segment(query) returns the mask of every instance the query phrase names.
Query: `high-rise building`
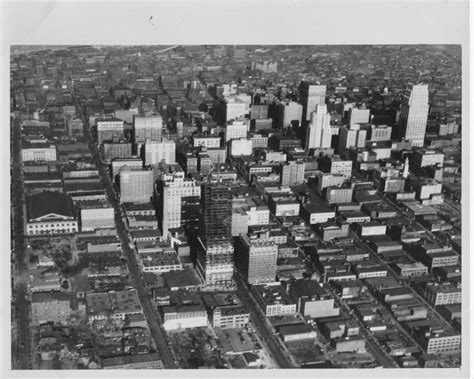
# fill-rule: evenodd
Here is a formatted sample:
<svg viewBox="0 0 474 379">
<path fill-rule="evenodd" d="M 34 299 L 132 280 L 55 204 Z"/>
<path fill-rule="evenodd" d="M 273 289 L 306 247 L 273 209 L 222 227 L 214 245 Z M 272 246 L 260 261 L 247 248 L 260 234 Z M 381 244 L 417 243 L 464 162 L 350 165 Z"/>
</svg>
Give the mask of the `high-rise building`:
<svg viewBox="0 0 474 379">
<path fill-rule="evenodd" d="M 152 115 L 148 116 L 133 116 L 133 123 L 135 139 L 135 143 L 139 144 L 143 144 L 148 140 L 161 142 L 162 136 L 162 117 L 159 115 Z"/>
<path fill-rule="evenodd" d="M 171 174 L 165 174 L 162 180 L 159 184 L 160 198 L 160 209 L 159 209 L 162 231 L 164 237 L 170 228 L 184 227 L 188 229 L 190 223 L 196 224 L 196 219 L 199 213 L 199 203 L 201 195 L 201 188 L 194 179 L 189 179 L 185 178 L 184 172 L 175 172 Z"/>
<path fill-rule="evenodd" d="M 423 146 L 427 123 L 429 108 L 429 98 L 428 85 L 418 84 L 420 85 L 414 85 L 410 84 L 406 90 L 402 102 L 400 116 L 401 137 L 408 141 L 412 141 L 412 146 Z"/>
<path fill-rule="evenodd" d="M 154 182 L 153 171 L 149 170 L 132 170 L 125 168 L 120 173 L 120 203 L 133 202 L 149 202 L 154 193 Z"/>
<path fill-rule="evenodd" d="M 198 239 L 201 246 L 198 253 L 197 262 L 207 287 L 226 287 L 232 284 L 234 250 L 231 242 L 232 234 L 232 195 L 229 187 L 220 183 L 207 183 L 202 186 L 201 197 L 201 207 L 200 236 Z"/>
<path fill-rule="evenodd" d="M 124 138 L 124 121 L 116 118 L 101 118 L 96 120 L 97 137 L 99 146 L 104 141 L 118 141 Z"/>
<path fill-rule="evenodd" d="M 240 98 L 236 96 L 230 96 L 225 98 L 225 103 L 226 101 L 225 108 L 226 114 L 225 121 L 229 121 L 243 116 L 247 113 L 248 109 L 248 105 Z"/>
<path fill-rule="evenodd" d="M 266 104 L 253 104 L 251 105 L 250 114 L 250 119 L 267 119 L 268 117 L 268 105 Z"/>
<path fill-rule="evenodd" d="M 302 81 L 298 88 L 300 101 L 303 106 L 303 119 L 307 121 L 310 120 L 310 116 L 312 112 L 316 110 L 317 105 L 325 105 L 326 85 L 312 85 L 307 82 Z"/>
<path fill-rule="evenodd" d="M 305 166 L 304 162 L 300 161 L 290 161 L 282 165 L 281 172 L 281 182 L 282 186 L 290 186 L 299 185 L 304 183 L 304 176 Z"/>
<path fill-rule="evenodd" d="M 369 109 L 361 108 L 350 108 L 348 117 L 349 119 L 349 125 L 363 123 L 368 123 L 370 119 L 370 111 Z"/>
<path fill-rule="evenodd" d="M 313 148 L 329 148 L 331 145 L 332 133 L 330 125 L 330 115 L 327 111 L 327 105 L 317 105 L 315 111 L 311 113 L 310 122 L 307 126 L 306 137 L 306 152 Z"/>
<path fill-rule="evenodd" d="M 258 284 L 270 283 L 275 281 L 277 266 L 278 246 L 275 242 L 265 238 L 266 237 L 260 238 L 256 234 L 250 237 L 246 234 L 240 234 L 239 259 L 238 265 L 240 270 L 248 283 L 253 285 Z"/>
<path fill-rule="evenodd" d="M 252 155 L 253 144 L 252 140 L 251 140 L 244 137 L 243 138 L 237 139 L 233 139 L 230 144 L 229 155 L 232 156 L 248 156 Z"/>
<path fill-rule="evenodd" d="M 246 137 L 249 130 L 250 125 L 250 121 L 247 119 L 237 119 L 226 125 L 225 136 L 225 142 L 227 142 L 233 139 L 240 139 L 238 138 Z"/>
<path fill-rule="evenodd" d="M 232 200 L 232 195 L 228 186 L 220 183 L 215 184 L 211 183 L 207 183 L 202 186 L 201 206 L 202 210 L 201 235 L 205 242 L 213 240 L 227 239 L 231 237 Z"/>
<path fill-rule="evenodd" d="M 301 126 L 303 109 L 302 105 L 292 101 L 290 101 L 286 103 L 280 103 L 278 107 L 278 124 L 279 128 L 287 128 L 293 124 L 291 123 L 296 123 Z"/>
<path fill-rule="evenodd" d="M 176 145 L 174 141 L 169 141 L 164 139 L 161 141 L 146 140 L 144 147 L 145 153 L 144 155 L 145 159 L 145 165 L 155 165 L 163 161 L 168 164 L 174 164 L 176 161 Z"/>
<path fill-rule="evenodd" d="M 353 124 L 350 129 L 342 125 L 339 129 L 339 141 L 338 154 L 345 154 L 346 150 L 352 147 L 359 148 L 364 148 L 366 143 L 367 130 L 363 129 L 360 129 L 358 124 Z"/>
</svg>

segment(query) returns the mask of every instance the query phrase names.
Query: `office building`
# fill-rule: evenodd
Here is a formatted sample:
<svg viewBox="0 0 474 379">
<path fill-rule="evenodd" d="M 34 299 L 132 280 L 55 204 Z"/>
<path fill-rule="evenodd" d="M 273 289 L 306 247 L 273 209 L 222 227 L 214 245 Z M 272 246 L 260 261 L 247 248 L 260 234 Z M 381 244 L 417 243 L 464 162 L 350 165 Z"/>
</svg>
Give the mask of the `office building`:
<svg viewBox="0 0 474 379">
<path fill-rule="evenodd" d="M 22 143 L 22 162 L 36 162 L 57 161 L 57 155 L 56 146 L 52 144 L 46 143 L 40 143 L 26 142 L 26 141 Z"/>
<path fill-rule="evenodd" d="M 95 120 L 96 124 L 97 138 L 98 144 L 101 145 L 105 141 L 111 141 L 118 142 L 124 138 L 124 121 L 116 118 L 110 117 L 112 118 L 99 118 Z"/>
<path fill-rule="evenodd" d="M 137 158 L 115 158 L 117 159 L 113 159 L 111 164 L 112 166 L 112 177 L 115 181 L 116 175 L 118 175 L 123 168 L 126 168 L 132 170 L 141 170 L 143 167 L 143 162 L 141 159 Z"/>
<path fill-rule="evenodd" d="M 162 136 L 162 117 L 159 115 L 141 116 L 135 115 L 133 117 L 134 139 L 136 144 L 143 144 L 148 140 L 161 142 Z"/>
<path fill-rule="evenodd" d="M 225 108 L 226 114 L 225 121 L 234 120 L 244 116 L 248 111 L 248 104 L 240 98 L 236 96 L 230 96 L 225 98 L 225 103 L 226 101 Z"/>
<path fill-rule="evenodd" d="M 237 139 L 244 138 L 247 136 L 247 131 L 248 133 L 250 125 L 248 119 L 236 119 L 238 120 L 234 120 L 231 122 L 227 123 L 225 130 L 225 142 L 227 142 L 233 139 Z"/>
<path fill-rule="evenodd" d="M 293 186 L 303 184 L 304 182 L 305 163 L 301 161 L 289 161 L 281 166 L 281 182 L 282 186 Z"/>
<path fill-rule="evenodd" d="M 301 125 L 303 108 L 302 105 L 292 101 L 289 101 L 285 103 L 280 103 L 278 106 L 278 124 L 277 124 L 279 128 L 285 128 L 285 129 L 289 127 L 293 124 Z"/>
<path fill-rule="evenodd" d="M 401 137 L 411 142 L 413 146 L 423 146 L 426 130 L 429 107 L 429 98 L 428 85 L 418 84 L 420 85 L 414 85 L 410 84 L 405 91 L 402 101 L 400 115 L 400 119 Z"/>
<path fill-rule="evenodd" d="M 107 201 L 93 200 L 88 201 L 81 201 L 76 203 L 76 205 L 80 210 L 80 215 L 81 231 L 92 231 L 96 229 L 113 228 L 115 227 L 114 213 L 114 209 L 112 205 Z"/>
<path fill-rule="evenodd" d="M 144 147 L 145 153 L 144 155 L 145 159 L 145 165 L 155 165 L 164 162 L 168 164 L 172 164 L 176 163 L 176 145 L 174 141 L 169 141 L 164 139 L 161 141 L 146 140 Z"/>
<path fill-rule="evenodd" d="M 348 125 L 349 124 L 350 125 L 364 123 L 368 123 L 370 119 L 370 110 L 368 109 L 356 108 L 353 107 L 349 109 L 348 119 L 349 119 Z"/>
<path fill-rule="evenodd" d="M 165 174 L 158 186 L 161 193 L 160 198 L 159 216 L 161 220 L 162 235 L 166 236 L 170 228 L 177 228 L 182 226 L 186 229 L 196 224 L 199 213 L 199 203 L 201 195 L 201 188 L 194 179 L 185 178 L 184 172 L 176 172 L 171 174 Z"/>
<path fill-rule="evenodd" d="M 332 133 L 330 125 L 330 121 L 331 117 L 327 110 L 327 105 L 316 105 L 316 110 L 310 114 L 310 122 L 307 126 L 306 135 L 306 151 L 315 148 L 327 148 L 331 147 Z"/>
<path fill-rule="evenodd" d="M 200 236 L 198 239 L 201 245 L 198 252 L 197 263 L 200 271 L 208 287 L 227 287 L 232 285 L 232 278 L 234 265 L 233 261 L 234 257 L 234 248 L 231 242 L 232 234 L 232 195 L 229 187 L 220 183 L 207 183 L 202 186 L 201 195 L 201 207 Z"/>
<path fill-rule="evenodd" d="M 154 189 L 154 184 L 153 171 L 149 170 L 132 170 L 124 168 L 120 173 L 120 203 L 133 202 L 149 202 L 153 195 Z"/>
<path fill-rule="evenodd" d="M 339 129 L 339 141 L 338 154 L 345 154 L 347 149 L 354 148 L 364 148 L 366 144 L 366 139 L 367 131 L 359 128 L 359 124 L 353 124 L 350 129 L 342 125 Z"/>
<path fill-rule="evenodd" d="M 266 104 L 252 104 L 250 110 L 250 119 L 267 119 L 268 117 L 268 105 Z"/>
<path fill-rule="evenodd" d="M 300 101 L 303 106 L 303 119 L 306 121 L 310 120 L 310 115 L 316 108 L 319 104 L 321 106 L 325 104 L 326 89 L 326 85 L 312 85 L 307 82 L 302 81 L 298 87 L 299 97 Z"/>
<path fill-rule="evenodd" d="M 233 139 L 230 143 L 230 151 L 229 149 L 230 156 L 234 157 L 241 156 L 248 156 L 252 155 L 253 144 L 252 140 L 251 140 L 244 137 L 243 138 L 237 139 Z"/>
<path fill-rule="evenodd" d="M 278 250 L 278 246 L 275 242 L 265 238 L 260 238 L 256 234 L 250 237 L 246 234 L 241 234 L 240 239 L 240 244 L 238 254 L 238 262 L 236 262 L 242 274 L 249 284 L 262 284 L 275 282 L 277 265 Z"/>
</svg>

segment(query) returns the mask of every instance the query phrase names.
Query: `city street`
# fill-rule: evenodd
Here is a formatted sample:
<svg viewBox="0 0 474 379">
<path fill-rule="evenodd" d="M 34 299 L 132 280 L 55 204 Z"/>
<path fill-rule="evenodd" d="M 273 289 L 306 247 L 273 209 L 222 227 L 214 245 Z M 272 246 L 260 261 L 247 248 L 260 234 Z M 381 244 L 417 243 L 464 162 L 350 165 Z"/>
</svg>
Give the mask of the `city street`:
<svg viewBox="0 0 474 379">
<path fill-rule="evenodd" d="M 238 275 L 234 276 L 237 286 L 237 293 L 243 302 L 248 308 L 250 312 L 251 319 L 256 327 L 258 332 L 262 338 L 262 341 L 265 345 L 267 351 L 272 355 L 274 360 L 279 364 L 280 368 L 295 368 L 299 366 L 293 361 L 293 359 L 288 351 L 277 338 L 269 324 L 268 320 L 266 319 L 252 295 L 245 285 L 242 279 Z"/>
<path fill-rule="evenodd" d="M 14 228 L 13 232 L 14 240 L 14 250 L 16 265 L 16 272 L 11 274 L 15 276 L 15 289 L 14 293 L 15 301 L 16 313 L 18 324 L 18 340 L 16 343 L 16 351 L 12 353 L 17 359 L 13 361 L 13 369 L 27 369 L 31 368 L 29 321 L 29 303 L 27 299 L 27 261 L 25 245 L 23 212 L 24 206 L 24 196 L 23 181 L 21 165 L 21 133 L 19 119 L 14 119 L 12 128 L 13 136 L 12 167 L 12 201 L 14 205 Z"/>
<path fill-rule="evenodd" d="M 117 198 L 105 166 L 102 164 L 97 146 L 94 142 L 89 133 L 89 145 L 105 187 L 109 199 L 115 210 L 115 219 L 117 232 L 122 244 L 122 249 L 127 258 L 130 272 L 139 298 L 152 335 L 155 341 L 158 350 L 166 368 L 178 368 L 168 346 L 166 334 L 162 327 L 162 323 L 161 318 L 157 311 L 153 308 L 145 287 L 142 274 L 139 270 L 134 252 L 130 247 L 129 236 L 126 227 L 121 216 L 121 208 Z M 85 124 L 89 125 L 82 111 L 81 104 L 77 102 L 77 107 L 82 118 Z"/>
</svg>

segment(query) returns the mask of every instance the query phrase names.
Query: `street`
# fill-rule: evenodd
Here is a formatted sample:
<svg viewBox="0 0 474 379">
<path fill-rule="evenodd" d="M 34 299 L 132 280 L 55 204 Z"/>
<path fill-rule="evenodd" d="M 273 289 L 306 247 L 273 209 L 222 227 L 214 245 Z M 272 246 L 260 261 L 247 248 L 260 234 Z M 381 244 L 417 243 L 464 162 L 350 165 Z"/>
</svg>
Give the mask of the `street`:
<svg viewBox="0 0 474 379">
<path fill-rule="evenodd" d="M 137 261 L 134 252 L 130 247 L 130 242 L 126 226 L 121 216 L 121 208 L 115 193 L 108 173 L 101 161 L 99 152 L 96 144 L 91 137 L 89 132 L 87 132 L 89 139 L 89 146 L 94 158 L 101 177 L 105 186 L 108 198 L 114 208 L 115 214 L 116 229 L 122 245 L 122 249 L 126 256 L 128 261 L 128 266 L 139 298 L 148 324 L 165 368 L 171 369 L 178 368 L 167 343 L 167 336 L 162 326 L 162 321 L 159 314 L 153 307 L 145 288 L 142 275 L 138 268 Z M 80 103 L 77 101 L 77 107 L 85 125 L 88 125 L 88 121 L 84 116 Z M 88 131 L 88 127 L 84 128 Z"/>
<path fill-rule="evenodd" d="M 10 273 L 15 276 L 15 291 L 14 295 L 15 299 L 16 314 L 18 323 L 18 340 L 16 343 L 16 348 L 13 354 L 13 363 L 12 367 L 15 369 L 31 369 L 29 314 L 29 304 L 27 298 L 27 261 L 25 246 L 24 227 L 23 212 L 25 201 L 24 197 L 23 178 L 21 164 L 21 133 L 19 119 L 14 119 L 12 127 L 13 140 L 12 153 L 12 182 L 11 195 L 15 210 L 14 215 L 14 251 L 16 262 L 16 272 Z"/>
<path fill-rule="evenodd" d="M 255 326 L 258 332 L 262 338 L 262 342 L 265 344 L 266 350 L 270 353 L 281 368 L 297 368 L 298 366 L 292 359 L 290 354 L 284 346 L 278 341 L 271 328 L 255 301 L 241 278 L 238 275 L 234 276 L 237 286 L 237 293 L 241 299 L 248 308 L 250 312 L 251 319 Z"/>
</svg>

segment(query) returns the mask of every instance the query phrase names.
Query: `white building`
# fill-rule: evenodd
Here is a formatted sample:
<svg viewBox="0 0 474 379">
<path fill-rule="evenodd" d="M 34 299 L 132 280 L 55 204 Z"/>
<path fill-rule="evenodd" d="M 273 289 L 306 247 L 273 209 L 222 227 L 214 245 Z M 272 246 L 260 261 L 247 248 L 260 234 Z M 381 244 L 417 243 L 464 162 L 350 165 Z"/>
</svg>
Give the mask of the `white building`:
<svg viewBox="0 0 474 379">
<path fill-rule="evenodd" d="M 316 111 L 310 113 L 310 122 L 307 127 L 306 140 L 306 150 L 308 151 L 312 148 L 328 148 L 331 146 L 332 132 L 330 125 L 330 115 L 327 111 L 327 105 L 316 105 Z"/>
<path fill-rule="evenodd" d="M 102 202 L 85 202 L 79 205 L 80 209 L 81 231 L 90 231 L 101 228 L 115 228 L 114 209 L 111 204 Z"/>
<path fill-rule="evenodd" d="M 246 212 L 248 216 L 248 226 L 261 225 L 268 225 L 269 223 L 270 212 L 268 208 L 265 206 L 262 206 L 258 207 L 250 207 L 250 209 Z"/>
<path fill-rule="evenodd" d="M 250 124 L 248 119 L 239 119 L 231 122 L 226 125 L 225 136 L 225 142 L 227 142 L 233 139 L 238 139 L 247 137 L 247 133 L 249 130 Z"/>
<path fill-rule="evenodd" d="M 155 165 L 163 161 L 168 164 L 176 164 L 176 145 L 174 141 L 169 141 L 164 139 L 160 141 L 147 140 L 145 144 L 145 165 Z"/>
<path fill-rule="evenodd" d="M 202 146 L 208 148 L 219 148 L 221 143 L 221 139 L 220 137 L 206 136 L 195 136 L 193 140 L 193 146 L 196 147 Z"/>
<path fill-rule="evenodd" d="M 349 111 L 349 125 L 356 124 L 364 123 L 368 123 L 370 119 L 370 110 L 368 109 L 351 108 Z"/>
<path fill-rule="evenodd" d="M 112 160 L 112 177 L 115 178 L 115 177 L 121 170 L 125 166 L 132 170 L 141 170 L 143 167 L 143 162 L 141 159 L 137 158 L 133 158 L 127 159 L 118 158 Z"/>
<path fill-rule="evenodd" d="M 280 104 L 280 116 L 282 123 L 281 127 L 286 128 L 292 124 L 292 121 L 297 121 L 299 125 L 301 125 L 302 119 L 303 108 L 301 104 L 295 102 L 289 101 L 291 102 Z"/>
<path fill-rule="evenodd" d="M 191 328 L 206 327 L 208 323 L 207 313 L 204 307 L 199 305 L 183 305 L 178 307 L 170 306 L 162 307 L 163 319 L 163 326 L 166 331 Z"/>
<path fill-rule="evenodd" d="M 25 162 L 32 161 L 36 162 L 53 161 L 57 160 L 56 146 L 52 144 L 44 143 L 23 143 L 22 148 L 22 161 Z"/>
<path fill-rule="evenodd" d="M 353 124 L 349 130 L 347 127 L 341 126 L 339 129 L 339 146 L 338 151 L 340 155 L 346 152 L 346 150 L 352 147 L 359 148 L 363 148 L 365 147 L 367 131 L 365 130 L 361 130 L 359 124 Z"/>
<path fill-rule="evenodd" d="M 142 144 L 148 140 L 155 141 L 161 141 L 162 137 L 162 117 L 159 115 L 153 115 L 149 116 L 134 116 L 133 121 L 135 137 L 135 142 Z"/>
<path fill-rule="evenodd" d="M 406 90 L 402 102 L 400 117 L 400 123 L 402 131 L 402 137 L 406 140 L 412 142 L 412 146 L 423 146 L 425 135 L 429 109 L 429 98 L 428 85 L 414 85 L 410 84 Z"/>
<path fill-rule="evenodd" d="M 243 117 L 248 111 L 249 105 L 244 102 L 240 97 L 234 96 L 229 97 L 225 98 L 226 104 L 226 121 L 234 120 L 238 118 Z"/>
<path fill-rule="evenodd" d="M 252 155 L 252 141 L 249 139 L 245 138 L 241 138 L 239 139 L 233 139 L 231 142 L 230 156 L 248 156 Z"/>
<path fill-rule="evenodd" d="M 162 211 L 162 223 L 163 235 L 167 235 L 168 229 L 180 227 L 182 221 L 181 219 L 182 197 L 201 197 L 201 188 L 194 179 L 186 179 L 183 172 L 176 172 L 172 174 L 167 174 L 163 176 Z"/>
</svg>

